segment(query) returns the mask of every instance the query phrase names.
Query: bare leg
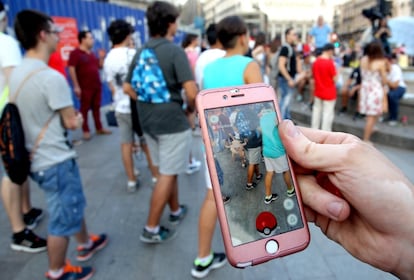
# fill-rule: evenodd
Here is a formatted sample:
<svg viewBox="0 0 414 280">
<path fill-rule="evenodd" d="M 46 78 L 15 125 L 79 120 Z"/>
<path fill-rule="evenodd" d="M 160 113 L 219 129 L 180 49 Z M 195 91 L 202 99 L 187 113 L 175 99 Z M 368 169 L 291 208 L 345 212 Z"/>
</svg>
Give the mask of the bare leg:
<svg viewBox="0 0 414 280">
<path fill-rule="evenodd" d="M 21 200 L 22 212 L 23 214 L 27 214 L 31 209 L 32 208 L 30 196 L 30 185 L 28 180 L 26 180 L 22 185 Z"/>
<path fill-rule="evenodd" d="M 272 193 L 272 185 L 273 171 L 268 171 L 270 172 L 266 172 L 265 181 L 265 194 L 266 196 L 270 196 Z"/>
<path fill-rule="evenodd" d="M 213 193 L 212 189 L 208 189 L 202 206 L 200 210 L 200 213 L 198 227 L 198 234 L 199 238 L 198 243 L 198 258 L 203 258 L 209 256 L 211 252 L 211 245 L 216 223 L 217 217 L 217 212 Z"/>
<path fill-rule="evenodd" d="M 178 210 L 180 208 L 178 196 L 178 187 L 177 178 L 176 176 L 172 186 L 171 187 L 171 192 L 170 197 L 168 201 L 169 206 L 171 211 L 174 212 Z"/>
<path fill-rule="evenodd" d="M 254 170 L 256 177 L 260 175 L 259 165 L 257 164 L 255 165 L 254 166 Z"/>
<path fill-rule="evenodd" d="M 131 143 L 122 143 L 121 145 L 121 149 L 122 159 L 125 170 L 127 176 L 130 181 L 136 181 L 136 178 L 134 174 L 134 168 L 133 163 L 132 152 L 133 144 Z"/>
<path fill-rule="evenodd" d="M 49 264 L 49 269 L 52 270 L 57 270 L 63 268 L 65 264 L 66 254 L 69 242 L 69 238 L 67 237 L 55 236 L 51 236 L 49 235 L 47 239 L 48 254 Z"/>
<path fill-rule="evenodd" d="M 255 165 L 251 164 L 248 165 L 247 178 L 247 183 L 250 184 L 252 183 L 253 177 L 255 170 Z"/>
<path fill-rule="evenodd" d="M 17 184 L 12 183 L 8 177 L 4 176 L 2 180 L 1 189 L 3 204 L 10 221 L 12 232 L 15 233 L 23 231 L 25 228 L 25 226 L 22 215 L 22 190 L 21 186 L 15 185 Z"/>
<path fill-rule="evenodd" d="M 166 175 L 160 174 L 156 183 L 151 197 L 149 213 L 147 221 L 147 227 L 155 227 L 159 225 L 160 218 L 164 209 L 165 205 L 173 199 L 175 195 L 172 195 L 173 189 L 173 183 L 174 185 L 178 177 L 175 175 Z M 179 208 L 172 208 L 172 205 L 170 203 L 171 210 Z"/>
<path fill-rule="evenodd" d="M 287 187 L 287 190 L 291 192 L 292 191 L 294 191 L 294 188 L 291 180 L 290 173 L 288 171 L 284 171 L 286 172 L 283 172 L 283 175 L 285 183 Z"/>
<path fill-rule="evenodd" d="M 374 127 L 377 121 L 378 117 L 379 116 L 366 116 L 366 123 L 364 131 L 363 140 L 369 142 L 374 129 Z"/>
<path fill-rule="evenodd" d="M 85 221 L 84 219 L 82 222 L 82 226 L 80 231 L 79 232 L 75 234 L 75 238 L 78 244 L 84 244 L 88 242 L 89 240 L 89 236 Z"/>
<path fill-rule="evenodd" d="M 153 165 L 152 159 L 150 154 L 149 149 L 147 144 L 141 144 L 141 147 L 145 154 L 148 164 L 148 166 L 152 175 L 152 177 L 157 178 L 159 174 L 158 173 L 158 169 L 157 167 Z"/>
</svg>

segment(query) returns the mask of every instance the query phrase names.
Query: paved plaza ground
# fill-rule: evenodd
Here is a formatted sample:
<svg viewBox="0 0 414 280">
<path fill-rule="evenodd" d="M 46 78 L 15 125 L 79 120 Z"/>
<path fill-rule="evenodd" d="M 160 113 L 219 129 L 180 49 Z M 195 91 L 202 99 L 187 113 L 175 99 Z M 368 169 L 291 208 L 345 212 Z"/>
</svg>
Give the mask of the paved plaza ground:
<svg viewBox="0 0 414 280">
<path fill-rule="evenodd" d="M 111 241 L 106 248 L 86 264 L 96 267 L 95 279 L 103 280 L 164 279 L 191 279 L 190 270 L 197 251 L 197 225 L 199 210 L 205 194 L 203 171 L 190 175 L 179 176 L 179 187 L 181 203 L 189 205 L 188 217 L 177 227 L 178 233 L 177 238 L 165 244 L 147 245 L 138 240 L 146 220 L 151 192 L 151 177 L 146 165 L 145 157 L 140 153 L 138 165 L 141 172 L 139 189 L 134 193 L 126 193 L 126 179 L 121 162 L 118 129 L 112 128 L 114 133 L 109 136 L 95 136 L 89 141 L 76 146 L 81 174 L 88 203 L 86 218 L 90 231 L 97 233 L 107 232 Z M 212 272 L 207 279 L 259 279 L 297 280 L 314 279 L 318 280 L 339 279 L 362 279 L 367 280 L 396 279 L 392 275 L 382 272 L 356 260 L 338 245 L 328 239 L 314 226 L 310 225 L 311 235 L 311 242 L 308 248 L 302 252 L 253 267 L 242 270 L 234 268 L 227 264 L 221 269 Z M 43 279 L 47 266 L 47 253 L 33 254 L 15 252 L 10 249 L 10 227 L 4 211 L 0 211 L 0 280 L 22 280 Z M 384 152 L 414 181 L 413 151 L 401 150 L 384 146 L 377 146 Z M 37 207 L 46 208 L 42 191 L 33 183 L 32 188 L 32 202 Z M 213 244 L 214 250 L 222 251 L 223 247 L 219 228 L 217 227 Z M 201 159 L 201 136 L 194 137 L 193 150 L 195 156 Z M 35 231 L 42 236 L 46 236 L 47 215 L 45 219 Z M 72 238 L 68 256 L 75 264 L 75 243 Z M 161 223 L 168 225 L 168 211 L 165 211 Z M 79 137 L 81 133 L 75 132 L 74 137 Z"/>
</svg>

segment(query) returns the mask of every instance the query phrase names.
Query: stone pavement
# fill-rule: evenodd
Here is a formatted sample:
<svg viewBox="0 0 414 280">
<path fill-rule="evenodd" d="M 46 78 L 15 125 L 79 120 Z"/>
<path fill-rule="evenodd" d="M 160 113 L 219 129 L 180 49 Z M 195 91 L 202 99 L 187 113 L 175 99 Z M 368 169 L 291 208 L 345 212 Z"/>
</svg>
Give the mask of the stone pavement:
<svg viewBox="0 0 414 280">
<path fill-rule="evenodd" d="M 179 181 L 180 201 L 189 205 L 188 217 L 177 227 L 178 237 L 164 244 L 148 245 L 139 241 L 139 236 L 146 220 L 151 192 L 151 179 L 143 154 L 138 154 L 138 166 L 141 172 L 140 179 L 140 188 L 134 193 L 126 193 L 126 178 L 122 169 L 118 130 L 112 127 L 114 133 L 109 136 L 95 136 L 89 141 L 76 146 L 79 156 L 78 160 L 88 203 L 86 214 L 87 223 L 91 232 L 99 233 L 104 232 L 108 233 L 110 241 L 107 247 L 86 264 L 95 266 L 96 273 L 93 279 L 105 280 L 164 279 L 191 279 L 190 271 L 197 249 L 197 224 L 199 209 L 205 194 L 203 172 L 180 176 Z M 227 265 L 220 269 L 212 272 L 207 279 L 262 279 L 295 280 L 316 279 L 320 280 L 331 279 L 364 279 L 368 280 L 395 279 L 392 275 L 382 272 L 356 260 L 335 243 L 327 239 L 316 227 L 311 225 L 311 242 L 308 248 L 302 252 L 260 265 L 242 270 Z M 47 268 L 47 253 L 32 254 L 15 252 L 9 248 L 10 236 L 9 224 L 4 211 L 0 211 L 0 280 L 23 280 L 44 279 L 44 274 Z M 412 153 L 383 147 L 404 169 L 404 172 L 413 178 Z M 34 206 L 46 208 L 42 191 L 32 182 L 32 201 Z M 223 247 L 219 227 L 217 226 L 213 246 L 214 250 L 222 251 Z M 201 159 L 201 137 L 194 137 L 193 150 L 195 156 Z M 46 235 L 47 216 L 35 231 L 42 236 Z M 71 239 L 68 257 L 75 263 L 75 241 Z M 168 225 L 168 211 L 165 212 L 161 223 Z M 81 137 L 78 130 L 73 137 Z"/>
</svg>

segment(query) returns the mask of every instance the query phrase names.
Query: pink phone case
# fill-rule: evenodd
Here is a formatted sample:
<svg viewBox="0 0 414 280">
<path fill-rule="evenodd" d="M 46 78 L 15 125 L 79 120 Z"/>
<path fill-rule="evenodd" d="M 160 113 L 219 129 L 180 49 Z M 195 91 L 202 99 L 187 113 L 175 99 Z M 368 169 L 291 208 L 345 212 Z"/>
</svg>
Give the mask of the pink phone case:
<svg viewBox="0 0 414 280">
<path fill-rule="evenodd" d="M 237 199 L 242 196 L 246 196 L 245 201 L 255 194 L 251 191 L 244 190 L 245 185 L 234 187 L 234 192 L 231 196 L 229 204 L 224 205 L 222 197 L 222 189 L 219 181 L 215 158 L 209 133 L 207 118 L 213 116 L 214 109 L 226 108 L 229 112 L 235 107 L 245 104 L 253 104 L 257 107 L 273 104 L 278 122 L 280 121 L 280 112 L 277 104 L 276 95 L 272 87 L 265 84 L 250 84 L 241 86 L 207 90 L 201 91 L 198 95 L 196 101 L 205 148 L 207 160 L 215 198 L 217 210 L 226 252 L 229 262 L 234 266 L 240 268 L 259 264 L 280 257 L 300 251 L 306 248 L 310 240 L 309 232 L 305 218 L 300 194 L 295 177 L 292 171 L 290 160 L 288 158 L 288 164 L 291 174 L 291 178 L 295 188 L 295 193 L 293 198 L 281 193 L 278 199 L 268 205 L 264 204 L 263 198 L 249 202 L 249 204 L 237 205 Z M 239 232 L 233 229 L 238 227 L 238 223 L 227 219 L 234 210 L 241 213 L 247 209 L 249 216 L 245 218 L 235 216 L 243 221 L 241 223 L 250 236 L 242 242 L 240 238 L 235 239 L 234 234 Z M 224 178 L 242 177 L 245 181 L 247 169 L 241 173 L 227 174 L 224 170 Z M 260 183 L 253 191 L 264 193 L 264 183 Z M 265 171 L 263 166 L 263 178 L 261 182 L 264 182 Z M 293 224 L 296 217 L 296 226 L 288 226 Z M 277 234 L 272 234 L 268 231 L 273 230 Z M 282 228 L 284 224 L 288 225 L 286 229 Z M 275 211 L 280 207 L 281 211 Z M 275 226 L 272 228 L 260 228 Z M 210 134 L 212 129 L 210 124 Z M 261 196 L 261 193 L 255 195 Z"/>
</svg>

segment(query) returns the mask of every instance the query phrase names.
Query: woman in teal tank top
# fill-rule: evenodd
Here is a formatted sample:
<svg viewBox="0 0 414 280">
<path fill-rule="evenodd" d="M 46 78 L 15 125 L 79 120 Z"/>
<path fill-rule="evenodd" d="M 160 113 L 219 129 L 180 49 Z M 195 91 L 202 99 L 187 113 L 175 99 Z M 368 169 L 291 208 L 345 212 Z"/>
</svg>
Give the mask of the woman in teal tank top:
<svg viewBox="0 0 414 280">
<path fill-rule="evenodd" d="M 249 57 L 243 56 L 249 50 L 249 38 L 246 25 L 240 17 L 236 16 L 229 16 L 222 20 L 217 26 L 217 36 L 223 47 L 226 52 L 225 56 L 216 60 L 205 67 L 203 74 L 203 81 L 202 88 L 207 89 L 240 85 L 252 83 L 258 83 L 263 82 L 259 64 Z"/>
</svg>

